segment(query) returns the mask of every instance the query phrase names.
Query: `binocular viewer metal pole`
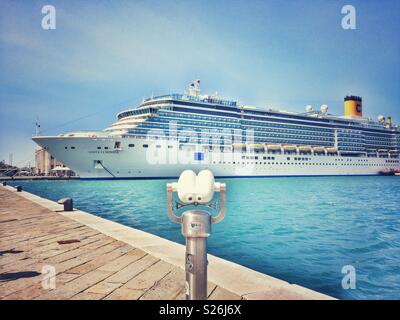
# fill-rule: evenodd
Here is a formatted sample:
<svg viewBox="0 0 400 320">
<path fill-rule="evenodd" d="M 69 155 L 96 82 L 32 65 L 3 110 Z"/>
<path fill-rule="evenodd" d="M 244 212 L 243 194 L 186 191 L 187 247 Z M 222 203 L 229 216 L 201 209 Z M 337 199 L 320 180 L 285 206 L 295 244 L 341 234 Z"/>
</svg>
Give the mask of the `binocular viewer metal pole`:
<svg viewBox="0 0 400 320">
<path fill-rule="evenodd" d="M 203 300 L 207 299 L 207 239 L 211 233 L 211 225 L 220 221 L 224 218 L 226 210 L 226 186 L 222 183 L 215 183 L 214 178 L 211 172 L 207 170 L 206 181 L 195 181 L 196 187 L 187 189 L 185 183 L 181 183 L 182 177 L 186 171 L 181 174 L 178 183 L 171 183 L 167 185 L 168 216 L 171 221 L 181 224 L 181 230 L 183 235 L 186 239 L 185 266 L 186 277 L 185 290 L 187 300 Z M 195 209 L 200 204 L 206 207 L 212 202 L 212 196 L 215 192 L 220 192 L 220 198 L 219 213 L 214 217 L 206 210 Z M 180 208 L 191 205 L 192 209 L 184 212 L 181 216 L 177 216 L 173 213 L 175 209 Z M 173 193 L 177 191 L 180 202 L 174 202 Z M 192 191 L 188 193 L 182 192 L 182 188 Z M 200 172 L 198 178 L 202 178 Z M 191 172 L 192 178 L 195 173 Z M 212 190 L 207 190 L 207 188 L 212 188 Z"/>
</svg>

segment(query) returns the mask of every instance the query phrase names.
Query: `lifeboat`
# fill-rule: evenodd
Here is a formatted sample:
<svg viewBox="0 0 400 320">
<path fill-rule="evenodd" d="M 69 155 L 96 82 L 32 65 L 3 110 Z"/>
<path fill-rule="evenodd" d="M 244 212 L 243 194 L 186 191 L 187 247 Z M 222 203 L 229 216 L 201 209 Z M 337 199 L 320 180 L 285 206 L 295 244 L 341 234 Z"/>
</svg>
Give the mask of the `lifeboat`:
<svg viewBox="0 0 400 320">
<path fill-rule="evenodd" d="M 265 147 L 261 144 L 249 144 L 248 146 L 253 149 L 256 150 L 263 150 L 264 148 Z"/>
<path fill-rule="evenodd" d="M 298 148 L 300 152 L 307 152 L 311 151 L 311 147 L 309 146 L 299 146 Z"/>
<path fill-rule="evenodd" d="M 380 157 L 388 157 L 390 152 L 389 153 L 387 149 L 378 149 L 378 153 Z"/>
<path fill-rule="evenodd" d="M 325 152 L 326 148 L 325 150 L 325 147 L 316 146 L 318 147 L 314 147 L 312 148 L 314 152 Z"/>
<path fill-rule="evenodd" d="M 281 145 L 271 144 L 267 144 L 266 146 L 268 150 L 281 150 Z"/>
<path fill-rule="evenodd" d="M 246 146 L 246 144 L 242 143 L 233 143 L 232 146 L 234 148 L 245 148 Z"/>
<path fill-rule="evenodd" d="M 296 151 L 297 149 L 296 145 L 284 145 L 283 148 L 284 150 L 291 151 Z"/>
<path fill-rule="evenodd" d="M 336 153 L 338 151 L 336 147 L 329 147 L 325 149 L 328 151 L 326 152 L 331 153 Z"/>
<path fill-rule="evenodd" d="M 235 152 L 245 152 L 246 150 L 246 144 L 244 143 L 233 143 L 232 146 L 232 151 Z"/>
<path fill-rule="evenodd" d="M 389 153 L 390 156 L 393 157 L 397 157 L 399 153 L 399 151 L 397 150 L 390 150 Z"/>
</svg>

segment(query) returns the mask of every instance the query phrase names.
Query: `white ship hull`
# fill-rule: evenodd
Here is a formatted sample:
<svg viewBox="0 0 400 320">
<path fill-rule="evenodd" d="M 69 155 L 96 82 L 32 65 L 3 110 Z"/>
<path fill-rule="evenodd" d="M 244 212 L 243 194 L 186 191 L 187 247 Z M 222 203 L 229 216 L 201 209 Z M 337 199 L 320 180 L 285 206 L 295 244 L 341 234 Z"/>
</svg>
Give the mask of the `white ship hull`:
<svg viewBox="0 0 400 320">
<path fill-rule="evenodd" d="M 400 169 L 400 162 L 399 158 L 355 157 L 349 157 L 337 155 L 289 154 L 251 153 L 238 153 L 202 150 L 200 145 L 189 150 L 179 150 L 177 143 L 126 137 L 122 138 L 112 137 L 97 138 L 87 137 L 39 137 L 32 138 L 37 143 L 46 149 L 57 159 L 73 170 L 82 178 L 90 179 L 99 178 L 103 179 L 144 178 L 167 178 L 178 177 L 183 170 L 188 169 L 197 171 L 208 168 L 218 177 L 258 177 L 281 176 L 310 176 L 333 175 L 376 175 L 383 171 L 396 170 Z M 204 154 L 202 160 L 194 160 L 193 154 L 200 151 Z M 115 142 L 120 142 L 120 146 L 115 149 Z M 154 145 L 162 145 L 157 149 Z M 130 143 L 135 147 L 129 147 Z M 148 147 L 144 148 L 145 143 Z M 170 150 L 167 145 L 171 146 Z"/>
</svg>

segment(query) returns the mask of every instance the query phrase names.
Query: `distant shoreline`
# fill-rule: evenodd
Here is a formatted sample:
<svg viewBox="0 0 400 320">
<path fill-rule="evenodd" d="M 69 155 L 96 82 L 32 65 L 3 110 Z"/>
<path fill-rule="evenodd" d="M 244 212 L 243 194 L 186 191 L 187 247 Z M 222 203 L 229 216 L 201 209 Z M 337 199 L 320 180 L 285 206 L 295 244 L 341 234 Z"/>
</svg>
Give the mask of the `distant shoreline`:
<svg viewBox="0 0 400 320">
<path fill-rule="evenodd" d="M 79 176 L 64 177 L 52 176 L 15 176 L 11 177 L 3 176 L 5 177 L 0 177 L 0 181 L 4 181 L 23 180 L 79 180 Z"/>
</svg>

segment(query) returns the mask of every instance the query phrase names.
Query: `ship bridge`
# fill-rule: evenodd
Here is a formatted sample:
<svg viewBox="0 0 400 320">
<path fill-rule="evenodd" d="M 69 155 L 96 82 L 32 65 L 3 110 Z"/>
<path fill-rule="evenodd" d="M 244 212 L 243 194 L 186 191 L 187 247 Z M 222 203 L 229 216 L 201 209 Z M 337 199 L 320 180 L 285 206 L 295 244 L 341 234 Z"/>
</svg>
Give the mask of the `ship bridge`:
<svg viewBox="0 0 400 320">
<path fill-rule="evenodd" d="M 117 114 L 117 121 L 103 131 L 115 134 L 127 134 L 131 130 L 137 128 L 140 124 L 145 123 L 147 119 L 156 115 L 159 109 L 171 110 L 173 106 L 182 105 L 180 106 L 195 107 L 207 107 L 217 109 L 224 109 L 238 112 L 237 101 L 224 99 L 220 98 L 216 95 L 199 95 L 199 89 L 190 89 L 189 93 L 181 94 L 172 94 L 156 96 L 150 98 L 144 99 L 142 103 L 137 108 L 125 110 Z"/>
</svg>

